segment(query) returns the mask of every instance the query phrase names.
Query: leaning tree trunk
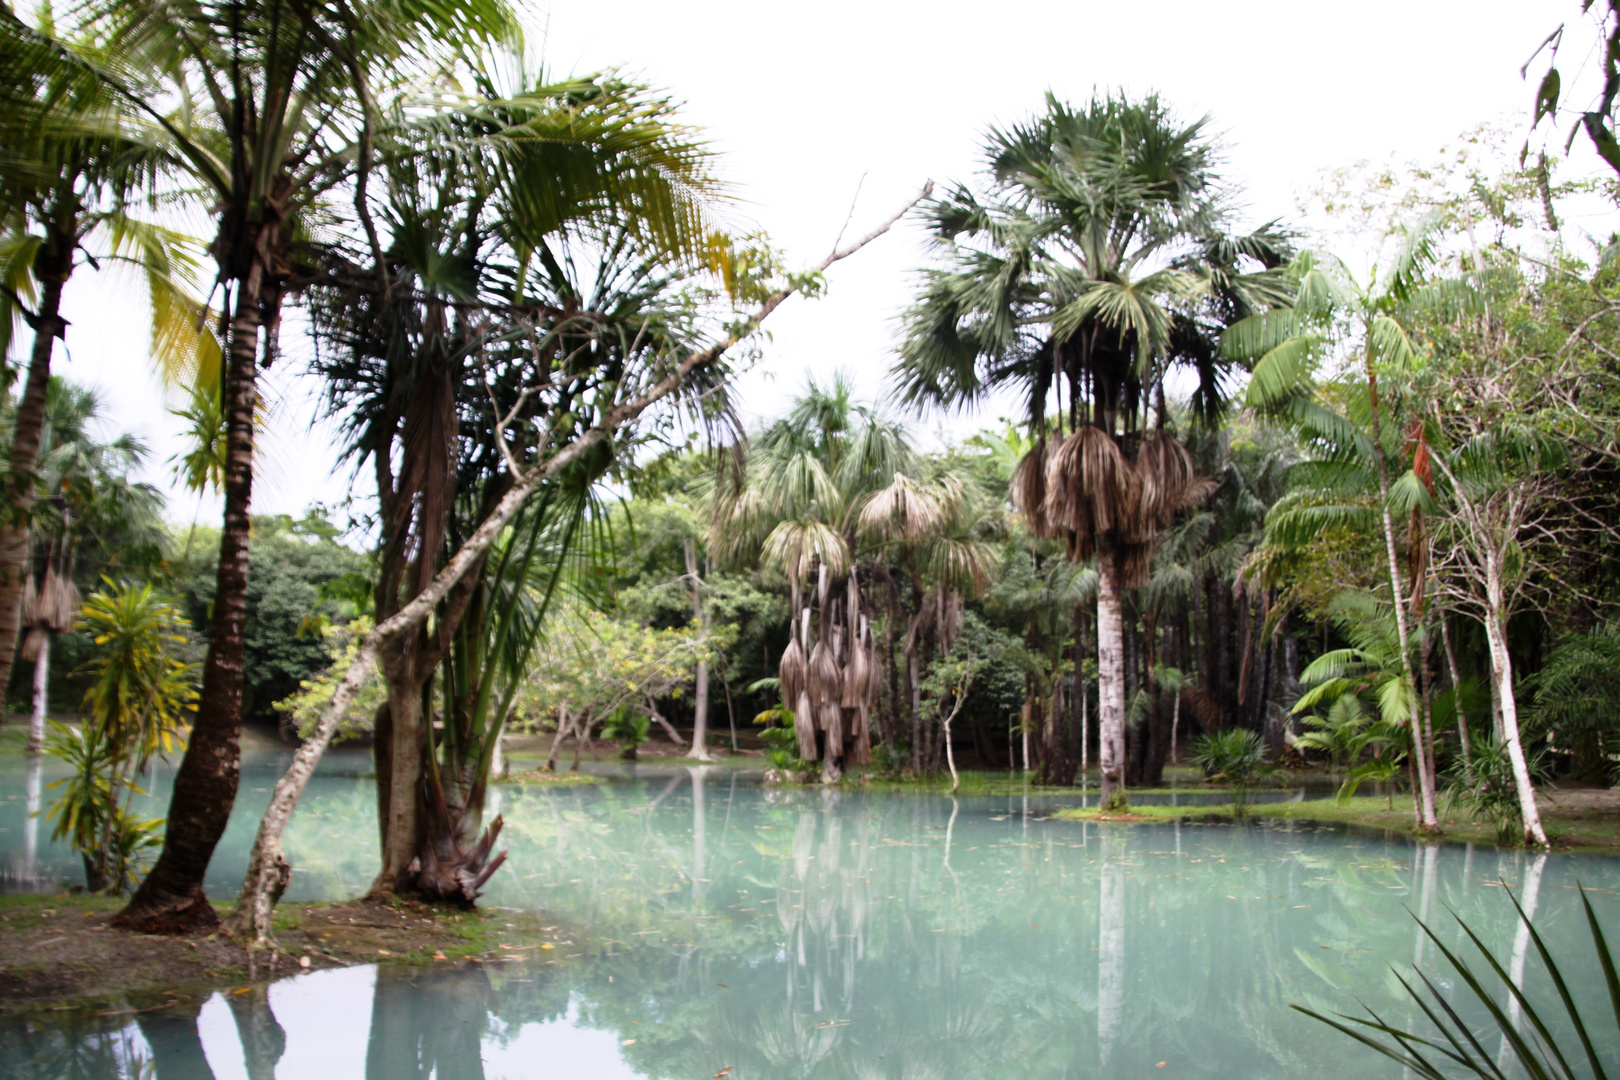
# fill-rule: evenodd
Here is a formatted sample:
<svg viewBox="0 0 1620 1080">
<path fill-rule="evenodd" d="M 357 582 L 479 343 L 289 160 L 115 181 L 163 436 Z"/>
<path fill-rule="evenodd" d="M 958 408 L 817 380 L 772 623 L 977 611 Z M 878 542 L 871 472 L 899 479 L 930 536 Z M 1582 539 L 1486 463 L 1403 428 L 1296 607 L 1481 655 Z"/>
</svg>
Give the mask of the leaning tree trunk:
<svg viewBox="0 0 1620 1080">
<path fill-rule="evenodd" d="M 1523 831 L 1526 842 L 1544 848 L 1549 844 L 1540 819 L 1533 782 L 1529 774 L 1518 722 L 1511 656 L 1508 649 L 1504 610 L 1504 591 L 1501 569 L 1495 557 L 1489 555 L 1486 560 L 1487 582 L 1487 606 L 1485 624 L 1493 678 L 1501 708 L 1504 739 L 1508 750 L 1521 811 Z"/>
<path fill-rule="evenodd" d="M 181 932 L 218 924 L 219 919 L 203 892 L 203 881 L 216 846 L 228 823 L 239 784 L 247 587 L 251 533 L 250 504 L 253 469 L 253 432 L 264 259 L 256 257 L 239 290 L 231 330 L 231 347 L 224 388 L 227 409 L 225 505 L 209 643 L 196 719 L 173 787 L 162 853 L 128 905 L 114 919 L 118 925 L 147 932 Z M 261 232 L 260 252 L 273 237 L 274 225 Z"/>
<path fill-rule="evenodd" d="M 1124 772 L 1126 709 L 1125 695 L 1124 634 L 1121 579 L 1118 561 L 1113 550 L 1098 550 L 1097 638 L 1098 644 L 1100 806 L 1107 811 L 1127 807 Z"/>
<path fill-rule="evenodd" d="M 0 695 L 8 685 L 19 637 L 21 600 L 29 562 L 29 520 L 36 497 L 36 469 L 55 339 L 62 337 L 66 324 L 60 315 L 61 294 L 72 269 L 73 235 L 52 227 L 34 262 L 33 271 L 42 288 L 38 311 L 28 320 L 35 332 L 23 394 L 16 407 L 5 513 L 0 518 Z M 26 750 L 36 752 L 43 748 L 43 725 L 36 732 L 31 728 Z"/>
<path fill-rule="evenodd" d="M 367 675 L 371 672 L 384 646 L 420 628 L 450 592 L 482 564 L 488 550 L 540 484 L 595 450 L 654 404 L 674 393 L 695 373 L 716 363 L 726 352 L 782 304 L 797 287 L 791 285 L 770 295 L 746 324 L 703 352 L 688 357 L 649 389 L 609 409 L 596 426 L 520 476 L 432 580 L 396 613 L 378 622 L 364 640 L 312 732 L 295 754 L 292 764 L 276 784 L 257 833 L 231 922 L 231 931 L 257 948 L 269 943 L 272 911 L 291 873 L 280 845 L 301 793 Z M 814 269 L 820 273 L 886 232 L 895 222 L 932 191 L 931 183 L 915 199 L 876 230 L 846 248 L 834 252 Z"/>
</svg>

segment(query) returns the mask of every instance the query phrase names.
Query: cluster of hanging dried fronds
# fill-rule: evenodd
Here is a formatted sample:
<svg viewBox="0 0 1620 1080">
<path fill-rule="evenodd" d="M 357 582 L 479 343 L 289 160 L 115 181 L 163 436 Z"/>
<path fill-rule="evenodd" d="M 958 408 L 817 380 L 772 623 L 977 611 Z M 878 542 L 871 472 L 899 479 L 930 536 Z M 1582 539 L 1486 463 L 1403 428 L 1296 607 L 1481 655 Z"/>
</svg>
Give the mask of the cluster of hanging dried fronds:
<svg viewBox="0 0 1620 1080">
<path fill-rule="evenodd" d="M 1043 437 L 1021 461 L 1012 479 L 1012 496 L 1035 536 L 1064 539 L 1069 560 L 1085 562 L 1101 549 L 1117 558 L 1122 587 L 1131 588 L 1146 583 L 1160 534 L 1173 523 L 1177 512 L 1200 503 L 1214 491 L 1214 480 L 1197 476 L 1190 453 L 1179 441 L 1161 429 L 1140 440 L 1134 460 L 1128 458 L 1112 435 L 1097 426 L 1084 425 L 1065 439 L 1049 440 Z"/>
<path fill-rule="evenodd" d="M 27 630 L 21 650 L 23 660 L 28 663 L 36 660 L 47 635 L 64 633 L 72 628 L 82 605 L 82 597 L 77 587 L 68 577 L 57 574 L 54 567 L 48 565 L 37 587 L 32 574 L 26 579 L 21 604 L 21 625 Z"/>
<path fill-rule="evenodd" d="M 878 660 L 869 619 L 862 609 L 857 574 L 851 569 L 845 590 L 832 589 L 826 563 L 819 570 L 815 612 L 808 604 L 795 614 L 790 642 L 782 656 L 779 669 L 783 698 L 792 708 L 800 758 L 826 761 L 832 765 L 869 763 L 871 758 L 870 721 L 880 686 Z"/>
</svg>

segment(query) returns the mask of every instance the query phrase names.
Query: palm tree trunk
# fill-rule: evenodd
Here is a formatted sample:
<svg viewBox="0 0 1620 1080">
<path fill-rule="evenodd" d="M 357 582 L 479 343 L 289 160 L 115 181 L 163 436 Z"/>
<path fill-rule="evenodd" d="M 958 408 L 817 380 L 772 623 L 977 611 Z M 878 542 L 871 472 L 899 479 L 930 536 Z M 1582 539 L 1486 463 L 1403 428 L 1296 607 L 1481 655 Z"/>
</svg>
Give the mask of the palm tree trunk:
<svg viewBox="0 0 1620 1080">
<path fill-rule="evenodd" d="M 417 791 L 426 747 L 426 723 L 420 685 L 413 679 L 388 678 L 389 708 L 392 728 L 390 785 L 392 796 L 383 822 L 382 867 L 371 887 L 372 895 L 386 895 L 407 890 L 408 868 L 418 852 L 421 828 Z"/>
<path fill-rule="evenodd" d="M 1381 439 L 1381 420 L 1376 376 L 1370 351 L 1366 355 L 1371 412 L 1372 440 L 1375 452 L 1381 499 L 1383 528 L 1392 600 L 1401 656 L 1401 665 L 1410 703 L 1408 721 L 1412 739 L 1414 764 L 1418 783 L 1415 800 L 1418 823 L 1422 829 L 1438 831 L 1435 803 L 1434 776 L 1424 753 L 1422 724 L 1418 705 L 1418 690 L 1411 663 L 1409 634 L 1406 620 L 1405 599 L 1396 550 L 1394 525 L 1389 506 L 1390 483 L 1387 463 Z"/>
<path fill-rule="evenodd" d="M 231 347 L 224 388 L 227 411 L 225 501 L 210 637 L 196 719 L 173 787 L 163 849 L 154 867 L 115 923 L 147 932 L 175 932 L 218 924 L 219 918 L 203 893 L 203 882 L 212 854 L 229 820 L 239 782 L 247 587 L 251 531 L 250 506 L 252 481 L 257 361 L 264 259 L 256 258 L 239 288 L 231 330 Z M 273 237 L 274 225 L 260 231 L 260 252 Z"/>
<path fill-rule="evenodd" d="M 43 746 L 45 723 L 48 706 L 48 677 L 50 646 L 52 634 L 44 631 L 35 662 L 32 708 L 28 745 L 30 750 Z"/>
<path fill-rule="evenodd" d="M 1121 603 L 1122 591 L 1118 564 L 1112 550 L 1100 550 L 1098 560 L 1097 632 L 1099 676 L 1099 740 L 1100 806 L 1107 810 L 1124 809 L 1127 805 L 1124 771 L 1126 703 L 1125 699 L 1124 628 Z"/>
<path fill-rule="evenodd" d="M 907 674 L 910 693 L 912 720 L 912 758 L 911 767 L 914 775 L 920 775 L 923 766 L 922 753 L 920 678 L 915 646 L 909 646 L 906 650 Z"/>
<path fill-rule="evenodd" d="M 20 630 L 20 605 L 29 559 L 29 519 L 36 496 L 35 474 L 55 339 L 62 336 L 66 325 L 60 316 L 61 295 L 71 269 L 72 243 L 53 229 L 35 259 L 34 272 L 42 287 L 38 311 L 28 320 L 35 334 L 23 394 L 15 413 L 5 514 L 0 517 L 0 694 L 8 686 Z M 43 748 L 43 727 L 37 738 L 31 729 L 27 750 L 35 753 Z"/>
</svg>

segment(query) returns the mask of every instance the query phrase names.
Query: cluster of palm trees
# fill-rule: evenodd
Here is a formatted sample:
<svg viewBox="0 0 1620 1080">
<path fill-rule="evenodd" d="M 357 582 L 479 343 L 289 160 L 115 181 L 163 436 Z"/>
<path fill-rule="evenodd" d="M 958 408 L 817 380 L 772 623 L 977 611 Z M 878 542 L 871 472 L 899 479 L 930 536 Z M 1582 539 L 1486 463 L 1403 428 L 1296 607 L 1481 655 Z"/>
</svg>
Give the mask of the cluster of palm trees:
<svg viewBox="0 0 1620 1080">
<path fill-rule="evenodd" d="M 698 425 L 725 421 L 725 351 L 819 272 L 885 230 L 840 250 L 807 275 L 783 275 L 769 251 L 736 248 L 719 229 L 722 194 L 707 147 L 664 97 L 615 75 L 555 80 L 525 62 L 517 12 L 498 0 L 429 4 L 199 2 L 85 5 L 67 23 L 0 12 L 0 103 L 8 145 L 27 149 L 3 169 L 7 333 L 18 315 L 35 330 L 34 354 L 18 411 L 0 556 L 0 654 L 12 658 L 26 574 L 21 569 L 36 497 L 39 432 L 53 343 L 69 332 L 60 315 L 62 291 L 75 268 L 113 256 L 145 267 L 154 305 L 154 351 L 190 399 L 200 449 L 185 462 L 190 480 L 217 483 L 225 496 L 218 577 L 197 715 L 175 783 L 163 852 L 119 921 L 148 929 L 181 929 L 215 920 L 201 881 L 234 802 L 240 767 L 242 672 L 255 431 L 263 410 L 257 372 L 282 358 L 283 308 L 296 303 L 306 310 L 331 408 L 347 427 L 351 460 L 375 471 L 380 504 L 376 625 L 351 666 L 355 684 L 379 667 L 390 691 L 377 723 L 383 860 L 376 891 L 415 890 L 467 899 L 474 893 L 494 834 L 479 836 L 482 787 L 503 710 L 572 550 L 589 531 L 591 492 L 645 414 L 665 430 L 684 412 Z M 243 894 L 273 903 L 285 874 L 278 836 L 307 771 L 280 786 Z M 311 767 L 354 690 L 345 681 L 300 763 Z M 429 729 L 435 685 L 443 694 L 444 736 Z"/>
</svg>

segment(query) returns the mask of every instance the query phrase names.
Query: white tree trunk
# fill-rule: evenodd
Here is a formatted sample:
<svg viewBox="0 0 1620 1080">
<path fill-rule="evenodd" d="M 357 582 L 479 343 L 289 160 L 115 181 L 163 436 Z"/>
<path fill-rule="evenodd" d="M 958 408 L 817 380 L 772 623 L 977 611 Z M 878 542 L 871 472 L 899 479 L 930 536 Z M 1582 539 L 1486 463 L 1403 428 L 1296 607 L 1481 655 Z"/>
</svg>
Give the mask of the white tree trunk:
<svg viewBox="0 0 1620 1080">
<path fill-rule="evenodd" d="M 33 681 L 33 694 L 29 733 L 26 749 L 32 753 L 43 749 L 46 717 L 48 709 L 48 684 L 50 648 L 52 635 L 44 631 L 36 660 Z"/>
<path fill-rule="evenodd" d="M 1179 715 L 1181 700 L 1181 695 L 1178 689 L 1173 704 L 1172 733 L 1170 752 L 1170 760 L 1173 765 L 1178 762 L 1178 750 Z"/>
<path fill-rule="evenodd" d="M 1119 860 L 1123 854 L 1120 842 L 1110 835 L 1111 826 L 1103 827 L 1103 855 L 1100 874 L 1098 993 L 1097 1017 L 1099 1050 L 1099 1063 L 1106 1074 L 1122 1028 L 1125 963 L 1125 869 Z"/>
<path fill-rule="evenodd" d="M 691 757 L 701 761 L 713 761 L 707 747 L 707 736 L 709 705 L 709 666 L 706 660 L 701 660 L 697 666 L 694 693 L 694 726 Z M 692 592 L 694 618 L 701 634 L 707 630 L 708 624 L 702 599 L 702 582 L 698 575 L 698 567 L 694 542 L 688 537 L 683 544 L 686 565 Z"/>
<path fill-rule="evenodd" d="M 23 826 L 24 842 L 24 872 L 28 880 L 34 880 L 36 872 L 38 824 L 43 790 L 42 780 L 43 758 L 35 754 L 28 762 L 25 791 L 25 818 Z"/>
<path fill-rule="evenodd" d="M 1111 552 L 1101 552 L 1098 560 L 1099 574 L 1097 602 L 1097 616 L 1099 680 L 1099 735 L 1100 807 L 1105 810 L 1123 809 L 1128 805 L 1124 783 L 1126 706 L 1125 697 L 1124 635 L 1120 582 L 1117 563 Z"/>
<path fill-rule="evenodd" d="M 1531 939 L 1529 920 L 1533 920 L 1539 901 L 1539 895 L 1546 858 L 1544 854 L 1538 853 L 1530 856 L 1526 866 L 1519 899 L 1524 915 L 1516 928 L 1514 946 L 1509 967 L 1509 976 L 1513 986 L 1522 987 Z M 1508 1018 L 1514 1029 L 1522 1034 L 1522 1006 L 1517 997 L 1510 997 L 1507 1010 Z M 1510 1043 L 1505 1032 L 1501 1039 L 1497 1060 L 1499 1069 L 1505 1069 L 1513 1055 Z"/>
<path fill-rule="evenodd" d="M 1411 650 L 1405 610 L 1406 598 L 1402 587 L 1396 550 L 1393 520 L 1387 505 L 1389 495 L 1387 482 L 1382 486 L 1385 505 L 1382 516 L 1392 600 L 1401 656 L 1401 665 L 1409 701 L 1408 719 L 1412 742 L 1413 763 L 1418 781 L 1418 791 L 1414 794 L 1419 825 L 1424 829 L 1438 830 L 1435 800 L 1435 777 L 1424 748 L 1424 733 L 1420 710 L 1418 685 L 1410 662 Z"/>
<path fill-rule="evenodd" d="M 1513 684 L 1513 673 L 1503 616 L 1503 584 L 1499 565 L 1494 557 L 1488 557 L 1486 563 L 1488 608 L 1485 621 L 1494 684 L 1501 713 L 1503 736 L 1509 755 L 1521 808 L 1523 830 L 1526 842 L 1544 848 L 1548 843 L 1540 818 L 1534 788 L 1529 773 L 1520 734 Z"/>
</svg>

